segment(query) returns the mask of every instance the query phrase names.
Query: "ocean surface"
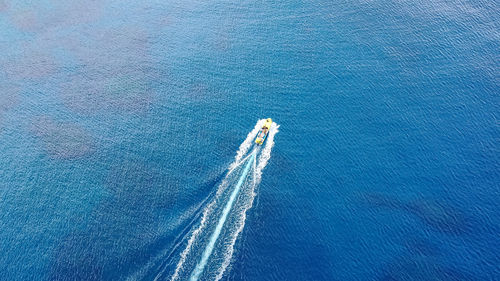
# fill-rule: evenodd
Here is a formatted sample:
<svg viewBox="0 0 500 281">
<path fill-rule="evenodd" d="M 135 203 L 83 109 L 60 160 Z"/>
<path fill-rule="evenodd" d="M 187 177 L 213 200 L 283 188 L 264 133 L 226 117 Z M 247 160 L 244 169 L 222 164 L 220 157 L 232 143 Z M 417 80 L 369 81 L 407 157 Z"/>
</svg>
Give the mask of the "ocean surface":
<svg viewBox="0 0 500 281">
<path fill-rule="evenodd" d="M 500 5 L 498 1 L 469 0 L 439 0 L 393 1 L 341 0 L 225 1 L 221 0 L 111 1 L 0 0 L 0 280 L 343 280 L 500 280 Z M 275 121 L 263 147 L 252 143 L 265 117 Z"/>
</svg>

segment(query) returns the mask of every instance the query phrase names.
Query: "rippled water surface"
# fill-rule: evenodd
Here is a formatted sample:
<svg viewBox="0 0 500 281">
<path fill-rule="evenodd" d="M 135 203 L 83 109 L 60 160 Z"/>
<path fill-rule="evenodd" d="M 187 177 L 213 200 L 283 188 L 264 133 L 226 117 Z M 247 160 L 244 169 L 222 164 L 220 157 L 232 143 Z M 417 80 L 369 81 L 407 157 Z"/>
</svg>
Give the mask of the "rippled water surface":
<svg viewBox="0 0 500 281">
<path fill-rule="evenodd" d="M 229 213 L 199 280 L 500 280 L 500 184 L 500 5 L 494 1 L 449 0 L 385 1 L 292 0 L 278 1 L 54 1 L 0 1 L 0 280 L 187 280 L 195 268 L 244 169 L 241 161 L 253 149 L 244 145 L 251 142 L 262 118 L 273 117 L 272 145 L 258 151 L 267 157 L 257 158 Z"/>
</svg>

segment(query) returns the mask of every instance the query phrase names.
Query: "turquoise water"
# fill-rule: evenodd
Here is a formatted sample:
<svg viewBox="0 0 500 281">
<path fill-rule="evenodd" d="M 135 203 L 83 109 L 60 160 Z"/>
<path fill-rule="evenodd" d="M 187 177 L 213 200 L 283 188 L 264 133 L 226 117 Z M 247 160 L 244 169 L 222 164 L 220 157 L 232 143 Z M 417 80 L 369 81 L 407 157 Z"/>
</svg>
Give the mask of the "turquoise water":
<svg viewBox="0 0 500 281">
<path fill-rule="evenodd" d="M 270 117 L 277 123 L 267 161 L 255 163 L 228 215 L 200 280 L 447 280 L 500 280 L 500 219 L 499 94 L 500 6 L 494 1 L 313 1 L 73 1 L 0 1 L 0 280 L 187 280 L 196 267 L 245 165 L 234 158 L 242 151 L 241 161 L 253 150 L 241 147 L 260 119 Z"/>
</svg>

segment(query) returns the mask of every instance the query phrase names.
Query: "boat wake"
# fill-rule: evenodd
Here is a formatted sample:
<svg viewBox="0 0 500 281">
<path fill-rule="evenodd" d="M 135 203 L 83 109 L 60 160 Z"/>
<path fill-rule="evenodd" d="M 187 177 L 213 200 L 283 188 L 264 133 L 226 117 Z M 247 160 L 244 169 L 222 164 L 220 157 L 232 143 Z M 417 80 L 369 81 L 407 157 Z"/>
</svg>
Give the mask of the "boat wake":
<svg viewBox="0 0 500 281">
<path fill-rule="evenodd" d="M 218 187 L 213 199 L 204 207 L 199 223 L 195 224 L 192 229 L 187 235 L 184 243 L 185 247 L 179 255 L 179 259 L 175 267 L 168 276 L 170 281 L 181 280 L 220 280 L 230 264 L 237 238 L 245 226 L 246 212 L 252 207 L 256 192 L 256 188 L 260 182 L 263 170 L 269 161 L 274 143 L 274 137 L 279 127 L 275 122 L 271 126 L 268 137 L 263 147 L 254 144 L 255 137 L 266 120 L 262 119 L 258 121 L 254 128 L 240 146 L 233 163 L 229 166 L 227 174 Z M 163 280 L 166 276 L 165 272 L 159 272 L 154 280 Z"/>
</svg>

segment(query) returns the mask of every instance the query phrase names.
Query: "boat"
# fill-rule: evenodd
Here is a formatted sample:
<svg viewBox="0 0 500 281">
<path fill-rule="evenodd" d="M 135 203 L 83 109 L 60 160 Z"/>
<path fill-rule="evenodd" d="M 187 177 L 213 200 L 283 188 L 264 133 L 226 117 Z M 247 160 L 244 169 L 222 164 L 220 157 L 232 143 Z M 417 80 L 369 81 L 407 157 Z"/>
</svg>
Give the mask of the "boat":
<svg viewBox="0 0 500 281">
<path fill-rule="evenodd" d="M 267 118 L 263 126 L 260 130 L 255 140 L 255 143 L 259 145 L 262 145 L 266 139 L 267 136 L 271 127 L 272 123 L 273 122 L 271 118 Z"/>
</svg>

